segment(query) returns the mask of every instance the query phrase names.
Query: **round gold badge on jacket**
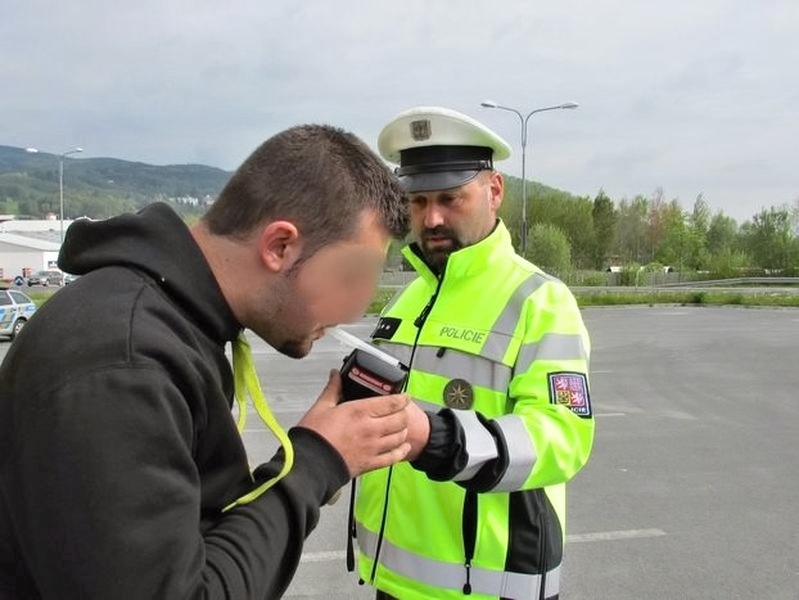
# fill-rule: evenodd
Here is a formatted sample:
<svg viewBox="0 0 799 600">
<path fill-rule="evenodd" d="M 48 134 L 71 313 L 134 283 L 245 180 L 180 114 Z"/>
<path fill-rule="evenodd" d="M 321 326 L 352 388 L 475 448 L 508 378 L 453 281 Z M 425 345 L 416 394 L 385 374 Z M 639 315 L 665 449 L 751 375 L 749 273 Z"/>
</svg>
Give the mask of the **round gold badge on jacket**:
<svg viewBox="0 0 799 600">
<path fill-rule="evenodd" d="M 452 379 L 446 385 L 443 391 L 443 398 L 444 402 L 448 407 L 463 410 L 470 409 L 473 403 L 473 390 L 471 385 L 466 381 L 462 379 Z"/>
</svg>

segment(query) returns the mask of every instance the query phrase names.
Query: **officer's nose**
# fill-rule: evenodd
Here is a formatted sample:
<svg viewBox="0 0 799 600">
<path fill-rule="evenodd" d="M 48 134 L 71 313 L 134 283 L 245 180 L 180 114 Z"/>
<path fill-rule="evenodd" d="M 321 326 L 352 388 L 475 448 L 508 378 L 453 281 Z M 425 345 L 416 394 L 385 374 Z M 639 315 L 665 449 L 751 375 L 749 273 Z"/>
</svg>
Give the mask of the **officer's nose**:
<svg viewBox="0 0 799 600">
<path fill-rule="evenodd" d="M 444 216 L 442 208 L 438 203 L 430 202 L 427 206 L 425 212 L 424 224 L 427 229 L 432 229 L 444 225 Z"/>
</svg>

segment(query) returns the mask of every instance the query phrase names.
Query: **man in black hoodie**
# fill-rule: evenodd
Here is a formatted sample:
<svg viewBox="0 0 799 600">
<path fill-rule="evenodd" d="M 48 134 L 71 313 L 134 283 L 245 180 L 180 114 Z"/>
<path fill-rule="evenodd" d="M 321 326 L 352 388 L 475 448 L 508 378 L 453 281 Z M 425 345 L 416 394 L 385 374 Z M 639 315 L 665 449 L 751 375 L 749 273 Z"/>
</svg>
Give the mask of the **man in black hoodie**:
<svg viewBox="0 0 799 600">
<path fill-rule="evenodd" d="M 70 227 L 58 262 L 64 270 L 84 276 L 43 305 L 11 347 L 0 370 L 0 598 L 277 598 L 284 592 L 299 562 L 303 540 L 317 523 L 320 506 L 354 475 L 418 455 L 428 436 L 426 416 L 402 395 L 337 404 L 341 384 L 335 371 L 317 401 L 289 434 L 295 460 L 289 473 L 262 495 L 237 502 L 282 470 L 284 451 L 252 473 L 231 413 L 234 379 L 224 350 L 246 327 L 288 356 L 303 357 L 327 327 L 359 317 L 373 294 L 389 241 L 406 233 L 407 220 L 401 189 L 383 163 L 355 136 L 327 126 L 304 126 L 286 130 L 267 141 L 244 162 L 202 220 L 190 230 L 165 204 L 154 204 L 137 213 L 98 222 L 80 221 Z"/>
</svg>

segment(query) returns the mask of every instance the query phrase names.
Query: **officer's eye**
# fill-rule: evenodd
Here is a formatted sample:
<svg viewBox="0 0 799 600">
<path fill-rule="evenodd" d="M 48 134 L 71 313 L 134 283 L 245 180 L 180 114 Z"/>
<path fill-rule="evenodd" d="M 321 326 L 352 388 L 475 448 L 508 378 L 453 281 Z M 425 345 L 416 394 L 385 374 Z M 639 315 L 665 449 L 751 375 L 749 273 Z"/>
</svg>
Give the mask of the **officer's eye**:
<svg viewBox="0 0 799 600">
<path fill-rule="evenodd" d="M 439 198 L 440 203 L 446 206 L 450 206 L 456 204 L 460 201 L 461 197 L 459 195 L 451 194 L 442 194 Z"/>
</svg>

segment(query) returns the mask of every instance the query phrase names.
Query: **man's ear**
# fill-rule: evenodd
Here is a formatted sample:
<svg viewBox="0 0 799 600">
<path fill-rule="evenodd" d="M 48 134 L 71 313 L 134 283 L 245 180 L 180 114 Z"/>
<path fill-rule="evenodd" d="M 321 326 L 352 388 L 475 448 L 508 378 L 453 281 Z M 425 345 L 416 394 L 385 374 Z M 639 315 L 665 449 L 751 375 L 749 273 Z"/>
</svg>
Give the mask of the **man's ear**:
<svg viewBox="0 0 799 600">
<path fill-rule="evenodd" d="M 262 264 L 268 269 L 275 273 L 287 270 L 301 257 L 301 241 L 299 231 L 295 225 L 288 221 L 273 221 L 263 226 L 257 238 L 257 252 Z"/>
<path fill-rule="evenodd" d="M 504 193 L 504 179 L 501 173 L 497 171 L 492 171 L 489 178 L 490 203 L 491 207 L 494 211 L 498 210 L 502 202 Z"/>
</svg>

